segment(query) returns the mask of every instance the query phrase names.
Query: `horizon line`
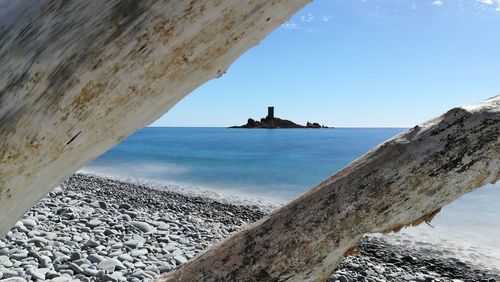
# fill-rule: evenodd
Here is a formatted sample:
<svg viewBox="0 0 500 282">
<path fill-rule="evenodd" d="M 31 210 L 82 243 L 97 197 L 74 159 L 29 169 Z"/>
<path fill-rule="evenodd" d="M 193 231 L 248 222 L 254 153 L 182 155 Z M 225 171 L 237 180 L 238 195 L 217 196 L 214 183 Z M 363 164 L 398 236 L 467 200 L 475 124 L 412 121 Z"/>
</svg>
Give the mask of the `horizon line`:
<svg viewBox="0 0 500 282">
<path fill-rule="evenodd" d="M 366 128 L 385 128 L 383 129 L 391 128 L 404 129 L 414 127 L 412 126 L 361 126 L 330 126 L 326 128 L 317 128 L 320 129 L 326 129 L 347 128 L 361 128 L 359 129 Z M 154 128 L 226 128 L 230 129 L 230 126 L 151 126 L 149 125 L 145 127 Z M 312 129 L 310 128 L 271 128 L 274 129 Z M 250 129 L 268 129 L 266 128 L 247 128 Z M 246 129 L 244 128 L 237 128 L 240 129 Z"/>
</svg>

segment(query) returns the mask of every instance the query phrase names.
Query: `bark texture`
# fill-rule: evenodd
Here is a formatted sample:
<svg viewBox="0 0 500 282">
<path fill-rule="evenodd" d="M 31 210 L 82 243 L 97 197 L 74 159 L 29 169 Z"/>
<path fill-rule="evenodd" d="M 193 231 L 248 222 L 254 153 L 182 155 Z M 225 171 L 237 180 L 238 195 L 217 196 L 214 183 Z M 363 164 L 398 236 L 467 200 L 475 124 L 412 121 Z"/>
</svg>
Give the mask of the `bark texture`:
<svg viewBox="0 0 500 282">
<path fill-rule="evenodd" d="M 499 179 L 500 159 L 500 95 L 478 104 L 453 109 L 441 116 L 409 130 L 378 146 L 302 196 L 246 229 L 234 235 L 201 254 L 177 270 L 164 276 L 160 281 L 323 281 L 329 277 L 340 260 L 365 233 L 397 231 L 406 226 L 419 224 L 430 220 L 444 206 L 462 195 L 488 183 L 494 183 Z"/>
<path fill-rule="evenodd" d="M 116 144 L 130 134 L 155 120 L 196 87 L 208 80 L 223 75 L 232 61 L 285 21 L 308 2 L 307 0 L 254 0 L 250 1 L 230 0 L 157 0 L 94 0 L 90 1 L 50 0 L 0 0 L 0 237 L 2 237 L 18 218 L 39 199 L 69 175 Z"/>
</svg>

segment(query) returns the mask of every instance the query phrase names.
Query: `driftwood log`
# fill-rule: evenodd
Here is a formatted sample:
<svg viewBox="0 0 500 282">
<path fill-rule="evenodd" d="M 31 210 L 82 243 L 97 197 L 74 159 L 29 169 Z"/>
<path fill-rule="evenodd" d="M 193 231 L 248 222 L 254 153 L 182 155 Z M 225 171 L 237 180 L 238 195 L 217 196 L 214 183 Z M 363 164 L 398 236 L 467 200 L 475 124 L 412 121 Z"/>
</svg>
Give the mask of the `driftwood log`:
<svg viewBox="0 0 500 282">
<path fill-rule="evenodd" d="M 406 226 L 419 224 L 429 220 L 445 205 L 462 195 L 488 183 L 494 183 L 499 179 L 500 167 L 500 95 L 478 104 L 454 109 L 439 117 L 409 130 L 378 146 L 302 196 L 246 229 L 233 235 L 195 258 L 177 270 L 164 276 L 160 281 L 323 281 L 329 277 L 344 254 L 348 253 L 358 240 L 366 233 L 397 231 Z"/>
<path fill-rule="evenodd" d="M 208 80 L 222 75 L 236 58 L 259 41 L 307 3 L 307 0 L 198 0 L 140 0 L 60 0 L 20 1 L 0 0 L 0 238 L 38 200 L 68 176 L 109 149 L 130 134 L 154 121 L 195 88 Z"/>
</svg>

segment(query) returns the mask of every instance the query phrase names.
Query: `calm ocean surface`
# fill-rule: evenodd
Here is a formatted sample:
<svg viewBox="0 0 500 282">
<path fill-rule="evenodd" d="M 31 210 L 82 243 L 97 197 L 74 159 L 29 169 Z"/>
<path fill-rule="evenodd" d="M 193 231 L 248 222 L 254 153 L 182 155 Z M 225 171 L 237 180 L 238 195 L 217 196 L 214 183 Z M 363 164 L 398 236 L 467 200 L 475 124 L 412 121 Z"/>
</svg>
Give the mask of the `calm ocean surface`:
<svg viewBox="0 0 500 282">
<path fill-rule="evenodd" d="M 405 129 L 282 129 L 278 130 L 256 129 L 195 128 L 144 128 L 92 163 L 87 169 L 117 176 L 147 179 L 157 181 L 184 184 L 211 189 L 244 193 L 260 197 L 266 197 L 279 202 L 290 200 L 331 175 L 374 146 L 403 131 Z"/>
<path fill-rule="evenodd" d="M 299 195 L 328 177 L 373 147 L 405 130 L 400 128 L 347 128 L 325 129 L 282 129 L 278 130 L 258 129 L 194 128 L 144 128 L 84 168 L 84 171 L 127 179 L 136 179 L 178 185 L 182 187 L 195 187 L 208 190 L 278 203 L 283 203 Z M 444 255 L 448 249 L 470 261 L 491 266 L 500 266 L 500 184 L 485 187 L 465 196 L 443 209 L 433 222 L 434 228 L 423 226 L 406 230 L 403 234 L 445 246 Z"/>
</svg>

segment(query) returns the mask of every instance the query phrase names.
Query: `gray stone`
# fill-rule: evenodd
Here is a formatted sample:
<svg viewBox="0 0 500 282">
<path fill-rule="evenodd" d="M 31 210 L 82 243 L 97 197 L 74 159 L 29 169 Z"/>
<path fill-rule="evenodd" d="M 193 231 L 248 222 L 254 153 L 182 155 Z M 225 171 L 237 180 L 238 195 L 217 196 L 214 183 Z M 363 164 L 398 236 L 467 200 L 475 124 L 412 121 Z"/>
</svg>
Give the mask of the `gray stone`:
<svg viewBox="0 0 500 282">
<path fill-rule="evenodd" d="M 407 281 L 410 281 L 415 280 L 415 276 L 408 274 L 406 274 L 402 276 L 403 279 Z"/>
<path fill-rule="evenodd" d="M 99 272 L 99 270 L 88 267 L 83 270 L 83 274 L 84 274 L 88 276 L 98 276 Z"/>
<path fill-rule="evenodd" d="M 190 241 L 185 238 L 180 238 L 178 242 L 185 245 L 190 243 Z"/>
<path fill-rule="evenodd" d="M 87 248 L 94 248 L 99 246 L 100 244 L 99 242 L 92 240 L 87 241 L 84 245 Z"/>
<path fill-rule="evenodd" d="M 123 247 L 123 243 L 119 242 L 116 242 L 118 243 L 113 243 L 115 244 L 111 245 L 111 249 L 121 249 Z"/>
<path fill-rule="evenodd" d="M 165 265 L 160 266 L 158 269 L 161 275 L 162 272 L 163 273 L 168 272 L 173 269 L 173 267 L 169 265 L 163 264 Z"/>
<path fill-rule="evenodd" d="M 138 212 L 133 210 L 123 210 L 122 213 L 128 215 L 132 218 L 134 218 L 138 216 Z"/>
<path fill-rule="evenodd" d="M 117 230 L 121 230 L 120 231 L 125 229 L 125 227 L 121 224 L 115 224 L 114 226 L 113 224 L 113 229 Z"/>
<path fill-rule="evenodd" d="M 163 222 L 161 223 L 157 226 L 157 229 L 162 230 L 169 230 L 170 228 L 170 226 L 166 223 Z"/>
<path fill-rule="evenodd" d="M 119 234 L 119 232 L 113 229 L 109 229 L 109 228 L 105 230 L 104 233 L 104 234 L 108 236 L 111 235 L 115 235 Z"/>
<path fill-rule="evenodd" d="M 142 269 L 146 268 L 146 265 L 141 261 L 137 261 L 139 262 L 134 263 L 135 268 L 142 268 Z"/>
<path fill-rule="evenodd" d="M 90 254 L 87 258 L 90 262 L 95 263 L 99 263 L 103 260 L 105 259 L 101 256 L 96 254 Z"/>
<path fill-rule="evenodd" d="M 47 220 L 47 217 L 46 216 L 42 214 L 39 214 L 35 216 L 36 220 L 41 221 L 42 221 L 42 222 Z"/>
<path fill-rule="evenodd" d="M 127 210 L 131 209 L 131 207 L 128 203 L 124 203 L 119 205 L 119 209 L 122 209 Z"/>
<path fill-rule="evenodd" d="M 70 259 L 73 261 L 78 260 L 82 258 L 82 256 L 80 252 L 73 252 L 72 254 L 71 252 Z"/>
<path fill-rule="evenodd" d="M 176 249 L 171 253 L 175 256 L 184 254 L 183 253 L 183 251 L 181 249 L 178 248 Z"/>
<path fill-rule="evenodd" d="M 98 269 L 100 269 L 109 273 L 115 271 L 115 269 L 123 269 L 125 268 L 121 262 L 119 260 L 115 259 L 106 259 L 102 261 L 97 265 Z"/>
<path fill-rule="evenodd" d="M 153 278 L 157 276 L 158 274 L 159 273 L 150 270 L 146 270 L 145 269 L 144 274 L 146 274 L 150 277 Z"/>
<path fill-rule="evenodd" d="M 72 277 L 66 274 L 64 275 L 62 275 L 58 277 L 53 278 L 51 281 L 52 282 L 68 282 L 73 280 Z"/>
<path fill-rule="evenodd" d="M 97 208 L 101 208 L 98 201 L 92 201 L 89 205 L 92 207 Z"/>
<path fill-rule="evenodd" d="M 75 262 L 75 264 L 80 266 L 85 265 L 85 264 L 90 265 L 91 263 L 88 259 L 84 258 L 81 259 L 73 261 L 74 264 Z"/>
<path fill-rule="evenodd" d="M 123 244 L 128 247 L 134 249 L 140 244 L 140 242 L 136 240 L 127 240 L 129 241 L 125 241 Z"/>
<path fill-rule="evenodd" d="M 80 229 L 82 233 L 83 231 L 82 236 L 83 234 L 84 233 L 89 233 L 93 230 L 91 228 L 84 226 L 83 225 Z"/>
<path fill-rule="evenodd" d="M 113 252 L 112 252 L 107 255 L 110 257 L 116 257 L 124 253 L 120 250 L 118 250 Z"/>
<path fill-rule="evenodd" d="M 117 219 L 122 220 L 129 222 L 133 219 L 130 218 L 132 217 L 127 214 L 123 214 L 119 216 L 118 215 Z M 115 227 L 116 229 L 116 226 Z"/>
<path fill-rule="evenodd" d="M 71 251 L 67 248 L 65 246 L 61 246 L 60 248 L 59 246 L 59 251 L 62 253 L 67 255 L 70 254 Z"/>
<path fill-rule="evenodd" d="M 37 245 L 44 245 L 48 243 L 48 240 L 42 237 L 34 237 L 27 241 L 30 243 L 33 243 Z"/>
<path fill-rule="evenodd" d="M 131 255 L 127 254 L 122 254 L 118 256 L 118 259 L 121 261 L 126 261 L 133 262 L 134 260 Z"/>
<path fill-rule="evenodd" d="M 145 222 L 135 221 L 130 222 L 130 224 L 142 232 L 147 233 L 153 231 L 153 227 L 147 223 Z"/>
<path fill-rule="evenodd" d="M 122 261 L 123 265 L 127 268 L 126 269 L 130 271 L 131 270 L 135 269 L 135 267 L 133 263 L 128 261 Z"/>
<path fill-rule="evenodd" d="M 177 246 L 177 244 L 173 243 L 168 243 L 164 248 L 165 251 L 170 252 L 174 251 L 174 250 L 178 249 Z"/>
<path fill-rule="evenodd" d="M 113 276 L 109 274 L 105 274 L 105 276 L 104 274 L 101 281 L 106 282 L 118 282 L 119 280 L 114 277 Z"/>
<path fill-rule="evenodd" d="M 52 232 L 46 232 L 44 236 L 45 238 L 49 240 L 54 240 L 58 238 L 56 237 L 58 237 L 56 233 Z"/>
<path fill-rule="evenodd" d="M 57 187 L 55 188 L 50 192 L 56 196 L 60 196 L 63 195 L 63 189 L 61 187 Z"/>
<path fill-rule="evenodd" d="M 48 270 L 47 271 L 36 269 L 31 269 L 27 271 L 28 276 L 29 275 L 31 275 L 31 277 L 40 280 L 45 280 L 46 278 L 45 274 L 46 274 Z"/>
<path fill-rule="evenodd" d="M 37 223 L 35 219 L 29 218 L 25 218 L 27 219 L 23 219 L 20 221 L 24 224 L 23 225 L 29 228 L 33 228 L 33 227 L 37 226 Z"/>
<path fill-rule="evenodd" d="M 0 265 L 2 265 L 8 268 L 11 267 L 12 267 L 13 263 L 10 260 L 8 256 L 2 255 L 0 257 Z"/>
<path fill-rule="evenodd" d="M 182 238 L 178 235 L 172 234 L 168 236 L 171 238 L 169 239 L 176 241 L 180 240 Z"/>
<path fill-rule="evenodd" d="M 13 277 L 9 278 L 0 280 L 2 282 L 27 282 L 27 280 L 21 277 Z"/>
<path fill-rule="evenodd" d="M 28 251 L 22 250 L 20 250 L 15 253 L 10 255 L 10 259 L 12 260 L 16 260 L 18 261 L 24 259 L 28 257 Z"/>
<path fill-rule="evenodd" d="M 49 267 L 52 263 L 52 261 L 50 257 L 43 255 L 38 258 L 41 268 L 42 267 Z"/>
<path fill-rule="evenodd" d="M 76 282 L 76 281 L 83 282 L 91 282 L 90 278 L 89 278 L 82 274 L 77 274 L 79 275 L 75 275 L 73 280 Z"/>
<path fill-rule="evenodd" d="M 4 280 L 6 278 L 13 278 L 18 276 L 19 275 L 17 271 L 11 270 L 2 270 Z"/>
<path fill-rule="evenodd" d="M 78 265 L 75 263 L 71 262 L 70 264 L 69 262 L 69 266 L 74 272 L 75 273 L 83 273 L 83 269 Z"/>
<path fill-rule="evenodd" d="M 103 223 L 99 220 L 97 219 L 93 219 L 89 221 L 86 224 L 88 227 L 93 228 L 100 226 Z"/>
<path fill-rule="evenodd" d="M 139 242 L 140 244 L 144 244 L 146 243 L 146 239 L 143 237 L 139 235 L 135 234 L 131 237 L 133 237 L 133 240 L 135 240 Z"/>
<path fill-rule="evenodd" d="M 97 234 L 104 234 L 104 233 L 106 229 L 103 227 L 97 227 L 93 229 L 92 232 L 92 233 Z"/>
<path fill-rule="evenodd" d="M 187 261 L 187 260 L 184 256 L 180 255 L 176 255 L 178 256 L 174 256 L 174 260 L 178 262 L 180 264 L 186 263 Z"/>
<path fill-rule="evenodd" d="M 349 279 L 345 276 L 344 275 L 340 275 L 338 278 L 338 281 L 341 282 L 351 282 L 350 279 Z"/>
<path fill-rule="evenodd" d="M 132 250 L 130 253 L 131 256 L 133 257 L 137 257 L 142 256 L 148 254 L 148 250 L 146 249 L 141 249 L 137 250 Z"/>
<path fill-rule="evenodd" d="M 45 278 L 47 279 L 51 279 L 62 276 L 57 272 L 52 270 L 50 270 L 45 274 Z"/>
<path fill-rule="evenodd" d="M 102 261 L 97 265 L 97 268 L 103 270 L 107 272 L 113 272 L 116 266 L 115 262 L 110 259 L 106 259 Z"/>
</svg>

